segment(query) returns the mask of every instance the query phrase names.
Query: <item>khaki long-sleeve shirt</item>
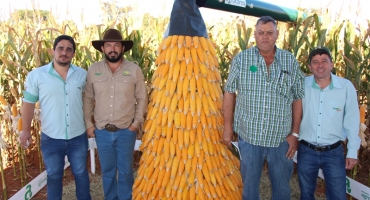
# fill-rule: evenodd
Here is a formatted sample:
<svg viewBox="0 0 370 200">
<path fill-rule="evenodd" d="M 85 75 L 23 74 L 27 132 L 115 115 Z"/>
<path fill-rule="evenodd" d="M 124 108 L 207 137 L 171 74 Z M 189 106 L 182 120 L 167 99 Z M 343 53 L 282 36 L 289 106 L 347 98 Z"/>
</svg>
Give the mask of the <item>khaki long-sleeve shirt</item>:
<svg viewBox="0 0 370 200">
<path fill-rule="evenodd" d="M 124 60 L 121 66 L 113 73 L 107 65 L 105 59 L 90 66 L 87 75 L 87 80 L 83 98 L 84 107 L 83 105 L 85 123 L 87 129 L 94 126 L 92 119 L 94 115 L 95 125 L 98 129 L 103 129 L 106 124 L 113 124 L 122 129 L 130 126 L 131 125 L 138 128 L 143 121 L 144 116 L 147 107 L 148 101 L 146 88 L 143 74 L 140 67 L 131 62 Z"/>
</svg>

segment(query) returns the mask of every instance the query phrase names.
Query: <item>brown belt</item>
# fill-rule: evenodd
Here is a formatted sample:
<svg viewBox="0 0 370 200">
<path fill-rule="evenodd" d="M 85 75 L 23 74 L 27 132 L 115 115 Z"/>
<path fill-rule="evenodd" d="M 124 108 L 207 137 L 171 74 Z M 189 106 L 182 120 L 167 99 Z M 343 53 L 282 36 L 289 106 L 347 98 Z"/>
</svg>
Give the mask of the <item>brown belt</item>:
<svg viewBox="0 0 370 200">
<path fill-rule="evenodd" d="M 108 131 L 111 132 L 115 132 L 119 130 L 119 129 L 116 125 L 112 124 L 107 124 L 103 127 Z"/>
</svg>

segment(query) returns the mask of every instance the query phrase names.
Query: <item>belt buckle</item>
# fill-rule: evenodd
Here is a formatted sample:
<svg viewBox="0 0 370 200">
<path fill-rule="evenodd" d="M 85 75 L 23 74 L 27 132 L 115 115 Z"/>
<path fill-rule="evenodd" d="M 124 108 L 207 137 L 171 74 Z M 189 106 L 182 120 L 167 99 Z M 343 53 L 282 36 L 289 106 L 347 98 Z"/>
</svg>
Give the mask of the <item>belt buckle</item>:
<svg viewBox="0 0 370 200">
<path fill-rule="evenodd" d="M 116 132 L 118 129 L 118 127 L 113 124 L 106 124 L 105 127 L 105 129 L 109 131 L 110 132 Z"/>
<path fill-rule="evenodd" d="M 319 146 L 315 146 L 314 149 L 316 151 L 322 152 L 326 150 L 326 146 L 322 146 L 322 147 Z"/>
</svg>

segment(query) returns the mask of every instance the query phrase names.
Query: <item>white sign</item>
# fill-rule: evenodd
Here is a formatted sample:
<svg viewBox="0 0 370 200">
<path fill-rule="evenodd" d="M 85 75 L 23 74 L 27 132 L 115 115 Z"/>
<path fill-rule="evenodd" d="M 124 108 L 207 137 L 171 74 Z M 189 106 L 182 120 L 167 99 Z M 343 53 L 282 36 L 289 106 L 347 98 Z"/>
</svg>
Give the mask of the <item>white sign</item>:
<svg viewBox="0 0 370 200">
<path fill-rule="evenodd" d="M 10 200 L 29 200 L 45 186 L 47 182 L 47 175 L 46 171 L 43 171 L 42 173 L 35 178 L 20 190 L 9 199 Z M 66 169 L 70 164 L 66 156 L 65 159 L 65 164 L 64 169 Z"/>
<path fill-rule="evenodd" d="M 236 6 L 245 8 L 247 4 L 246 1 L 247 0 L 225 0 L 225 4 Z"/>
</svg>

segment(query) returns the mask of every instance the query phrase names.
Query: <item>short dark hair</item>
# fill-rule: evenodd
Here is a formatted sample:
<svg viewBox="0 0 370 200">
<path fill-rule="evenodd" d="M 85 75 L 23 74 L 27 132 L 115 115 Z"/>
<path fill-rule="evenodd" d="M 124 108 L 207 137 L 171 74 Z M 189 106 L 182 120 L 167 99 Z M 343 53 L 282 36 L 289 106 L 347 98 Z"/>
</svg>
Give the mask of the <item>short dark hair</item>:
<svg viewBox="0 0 370 200">
<path fill-rule="evenodd" d="M 321 46 L 319 46 L 314 48 L 310 51 L 309 56 L 309 62 L 310 64 L 313 57 L 314 56 L 318 54 L 321 56 L 323 54 L 329 55 L 328 56 L 329 58 L 332 63 L 332 57 L 329 49 L 325 47 Z"/>
<path fill-rule="evenodd" d="M 57 37 L 54 42 L 53 49 L 54 51 L 56 47 L 59 42 L 63 40 L 68 40 L 73 46 L 73 52 L 75 52 L 76 48 L 76 44 L 74 40 L 71 36 L 67 35 L 61 35 Z"/>
<path fill-rule="evenodd" d="M 257 21 L 256 26 L 259 24 L 265 24 L 269 22 L 272 22 L 276 28 L 277 24 L 276 22 L 272 17 L 268 16 L 261 16 Z"/>
</svg>

